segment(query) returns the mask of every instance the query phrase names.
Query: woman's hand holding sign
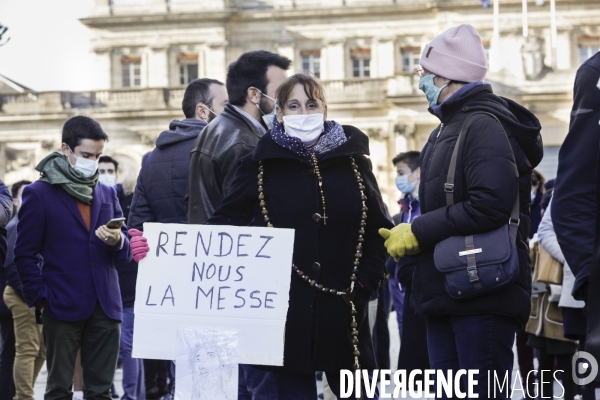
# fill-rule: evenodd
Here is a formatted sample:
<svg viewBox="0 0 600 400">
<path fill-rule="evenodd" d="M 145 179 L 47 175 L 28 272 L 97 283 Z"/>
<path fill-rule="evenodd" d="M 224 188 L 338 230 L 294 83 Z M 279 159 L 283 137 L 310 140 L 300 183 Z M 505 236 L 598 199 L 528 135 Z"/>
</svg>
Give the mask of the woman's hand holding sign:
<svg viewBox="0 0 600 400">
<path fill-rule="evenodd" d="M 131 238 L 130 243 L 131 248 L 134 260 L 138 262 L 145 257 L 149 250 L 149 247 L 147 243 L 147 239 L 143 236 L 143 232 L 136 229 L 130 229 L 128 232 Z"/>
</svg>

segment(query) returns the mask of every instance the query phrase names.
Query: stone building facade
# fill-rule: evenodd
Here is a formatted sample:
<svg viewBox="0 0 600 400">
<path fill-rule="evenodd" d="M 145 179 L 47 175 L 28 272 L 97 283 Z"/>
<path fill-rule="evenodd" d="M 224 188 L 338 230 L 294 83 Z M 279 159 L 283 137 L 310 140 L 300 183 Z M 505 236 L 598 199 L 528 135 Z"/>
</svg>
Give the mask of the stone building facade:
<svg viewBox="0 0 600 400">
<path fill-rule="evenodd" d="M 438 120 L 428 113 L 424 95 L 418 89 L 418 78 L 415 73 L 422 47 L 439 33 L 454 25 L 470 23 L 479 31 L 489 58 L 490 71 L 487 77 L 497 93 L 525 105 L 541 119 L 547 156 L 540 168 L 550 179 L 555 175 L 558 149 L 568 130 L 574 75 L 580 64 L 600 48 L 600 10 L 597 0 L 556 0 L 556 35 L 551 31 L 550 0 L 538 7 L 533 0 L 528 2 L 527 37 L 523 33 L 522 0 L 500 0 L 499 29 L 495 35 L 492 9 L 483 8 L 480 0 L 97 0 L 90 16 L 81 20 L 92 32 L 91 48 L 96 59 L 93 77 L 97 90 L 86 92 L 36 92 L 25 90 L 0 93 L 0 174 L 9 183 L 25 177 L 32 179 L 34 163 L 60 145 L 60 129 L 66 118 L 78 114 L 86 114 L 98 119 L 111 138 L 105 152 L 120 160 L 125 174 L 135 175 L 144 153 L 152 149 L 155 138 L 174 119 L 183 118 L 180 105 L 185 84 L 196 77 L 209 77 L 224 81 L 227 66 L 245 51 L 263 49 L 277 52 L 293 60 L 293 72 L 309 70 L 321 79 L 326 89 L 330 117 L 343 124 L 355 125 L 370 135 L 372 161 L 385 199 L 394 213 L 398 194 L 393 182 L 395 174 L 390 161 L 397 152 L 421 148 Z"/>
</svg>

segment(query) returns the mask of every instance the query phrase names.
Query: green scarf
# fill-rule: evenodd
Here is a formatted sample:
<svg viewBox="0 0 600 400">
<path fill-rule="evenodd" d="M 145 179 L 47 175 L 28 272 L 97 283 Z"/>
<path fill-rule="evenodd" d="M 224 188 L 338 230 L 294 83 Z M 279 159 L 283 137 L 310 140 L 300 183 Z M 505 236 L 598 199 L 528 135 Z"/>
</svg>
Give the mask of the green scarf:
<svg viewBox="0 0 600 400">
<path fill-rule="evenodd" d="M 88 204 L 92 204 L 92 196 L 93 190 L 97 184 L 99 175 L 98 171 L 91 177 L 86 177 L 80 172 L 74 169 L 64 155 L 59 152 L 53 152 L 42 160 L 36 167 L 36 170 L 40 172 L 41 176 L 39 180 L 55 185 L 60 185 L 67 193 L 84 203 Z"/>
</svg>

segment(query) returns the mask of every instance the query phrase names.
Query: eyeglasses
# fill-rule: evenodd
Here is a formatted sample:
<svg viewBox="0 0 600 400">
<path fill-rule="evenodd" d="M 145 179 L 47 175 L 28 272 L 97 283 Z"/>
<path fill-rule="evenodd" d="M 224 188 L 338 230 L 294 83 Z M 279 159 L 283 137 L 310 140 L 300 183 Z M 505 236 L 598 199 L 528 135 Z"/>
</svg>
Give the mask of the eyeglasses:
<svg viewBox="0 0 600 400">
<path fill-rule="evenodd" d="M 423 77 L 429 74 L 430 74 L 430 72 L 423 68 L 419 68 L 415 70 L 416 74 L 420 77 Z"/>
</svg>

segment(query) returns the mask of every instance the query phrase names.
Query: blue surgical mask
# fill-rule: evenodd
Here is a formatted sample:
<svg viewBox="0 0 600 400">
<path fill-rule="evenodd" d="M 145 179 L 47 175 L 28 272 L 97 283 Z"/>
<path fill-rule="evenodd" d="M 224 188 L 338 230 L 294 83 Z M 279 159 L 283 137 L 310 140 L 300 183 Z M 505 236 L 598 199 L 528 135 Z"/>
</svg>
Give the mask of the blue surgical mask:
<svg viewBox="0 0 600 400">
<path fill-rule="evenodd" d="M 446 87 L 448 84 L 445 85 L 440 88 L 437 87 L 434 82 L 434 77 L 437 76 L 433 74 L 429 74 L 420 78 L 419 85 L 419 89 L 424 92 L 429 103 L 430 107 L 437 105 L 439 96 L 442 89 Z"/>
<path fill-rule="evenodd" d="M 416 185 L 416 181 L 411 183 L 412 182 L 408 182 L 408 175 L 404 175 L 402 176 L 397 176 L 395 180 L 397 188 L 403 193 L 408 194 L 408 193 L 412 193 L 414 190 Z"/>
</svg>

